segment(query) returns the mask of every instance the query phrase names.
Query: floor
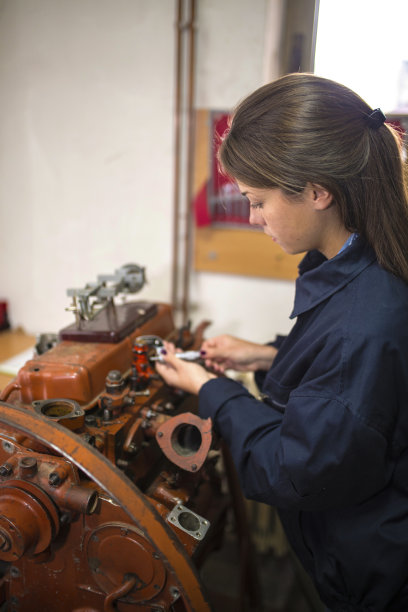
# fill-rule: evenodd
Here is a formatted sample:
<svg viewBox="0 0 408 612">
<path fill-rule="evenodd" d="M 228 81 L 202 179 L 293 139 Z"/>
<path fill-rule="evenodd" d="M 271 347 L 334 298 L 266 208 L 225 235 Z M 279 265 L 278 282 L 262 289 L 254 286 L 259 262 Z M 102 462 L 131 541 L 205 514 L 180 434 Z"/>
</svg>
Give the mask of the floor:
<svg viewBox="0 0 408 612">
<path fill-rule="evenodd" d="M 213 608 L 213 612 L 321 612 L 323 608 L 314 591 L 308 577 L 304 574 L 291 553 L 278 558 L 272 552 L 262 555 L 256 554 L 253 562 L 256 566 L 255 573 L 258 584 L 255 597 L 244 596 L 240 590 L 240 586 L 243 582 L 240 577 L 239 558 L 239 546 L 236 538 L 230 534 L 225 537 L 222 549 L 212 553 L 201 569 L 202 580 L 207 589 Z"/>
</svg>

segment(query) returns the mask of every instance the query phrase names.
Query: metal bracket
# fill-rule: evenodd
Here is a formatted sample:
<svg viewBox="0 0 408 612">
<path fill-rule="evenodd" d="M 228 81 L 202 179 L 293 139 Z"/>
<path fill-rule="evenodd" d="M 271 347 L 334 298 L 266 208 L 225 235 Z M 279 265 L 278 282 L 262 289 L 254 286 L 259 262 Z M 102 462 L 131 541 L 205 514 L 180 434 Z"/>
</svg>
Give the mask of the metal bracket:
<svg viewBox="0 0 408 612">
<path fill-rule="evenodd" d="M 197 540 L 202 540 L 205 536 L 210 526 L 210 522 L 201 516 L 193 512 L 188 508 L 178 503 L 167 516 L 167 521 L 171 524 L 176 526 L 183 531 L 187 533 Z"/>
</svg>

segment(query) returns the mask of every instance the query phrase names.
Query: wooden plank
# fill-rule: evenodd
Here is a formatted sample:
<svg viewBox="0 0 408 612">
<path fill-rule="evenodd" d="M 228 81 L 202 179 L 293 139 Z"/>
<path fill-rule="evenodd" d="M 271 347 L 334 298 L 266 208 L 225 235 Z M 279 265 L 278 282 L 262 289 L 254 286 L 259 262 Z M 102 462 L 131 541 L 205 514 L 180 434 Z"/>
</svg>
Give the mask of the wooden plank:
<svg viewBox="0 0 408 612">
<path fill-rule="evenodd" d="M 14 330 L 5 330 L 0 332 L 0 362 L 5 361 L 32 347 L 34 347 L 36 342 L 36 337 L 32 335 L 26 334 L 22 329 L 18 329 Z M 4 388 L 14 377 L 14 376 L 8 374 L 0 373 L 0 390 Z"/>
<path fill-rule="evenodd" d="M 210 123 L 211 119 L 209 111 L 205 109 L 196 110 L 195 121 L 194 163 L 193 176 L 193 193 L 196 195 L 209 178 L 210 170 L 210 139 L 209 135 L 210 129 Z"/>
</svg>

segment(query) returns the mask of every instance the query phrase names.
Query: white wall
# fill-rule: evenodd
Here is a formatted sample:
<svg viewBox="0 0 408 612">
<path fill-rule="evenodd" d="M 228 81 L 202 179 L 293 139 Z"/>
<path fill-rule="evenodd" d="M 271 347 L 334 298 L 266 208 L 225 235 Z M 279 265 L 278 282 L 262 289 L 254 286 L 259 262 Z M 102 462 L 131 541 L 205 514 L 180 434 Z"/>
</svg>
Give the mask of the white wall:
<svg viewBox="0 0 408 612">
<path fill-rule="evenodd" d="M 160 301 L 170 301 L 172 233 L 175 0 L 0 0 L 0 297 L 8 300 L 12 326 L 22 325 L 28 332 L 56 331 L 73 320 L 64 310 L 68 303 L 65 290 L 95 279 L 98 273 L 110 273 L 123 264 L 131 261 L 146 266 L 149 285 L 136 297 Z M 268 0 L 199 0 L 197 28 L 197 107 L 228 108 L 262 82 L 265 30 Z M 287 319 L 293 296 L 293 284 L 220 275 L 193 274 L 192 301 L 200 306 L 192 314 L 194 323 L 208 317 L 215 322 L 209 333 L 227 331 L 262 340 L 290 327 Z"/>
</svg>

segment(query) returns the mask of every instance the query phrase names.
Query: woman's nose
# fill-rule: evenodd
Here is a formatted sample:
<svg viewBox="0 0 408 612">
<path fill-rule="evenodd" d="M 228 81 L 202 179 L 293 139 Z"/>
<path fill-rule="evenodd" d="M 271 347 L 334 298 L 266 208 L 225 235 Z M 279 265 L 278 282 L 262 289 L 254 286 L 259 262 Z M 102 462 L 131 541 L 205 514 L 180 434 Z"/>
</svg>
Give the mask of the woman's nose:
<svg viewBox="0 0 408 612">
<path fill-rule="evenodd" d="M 259 208 L 256 208 L 250 207 L 249 221 L 250 225 L 263 225 L 263 218 Z"/>
</svg>

